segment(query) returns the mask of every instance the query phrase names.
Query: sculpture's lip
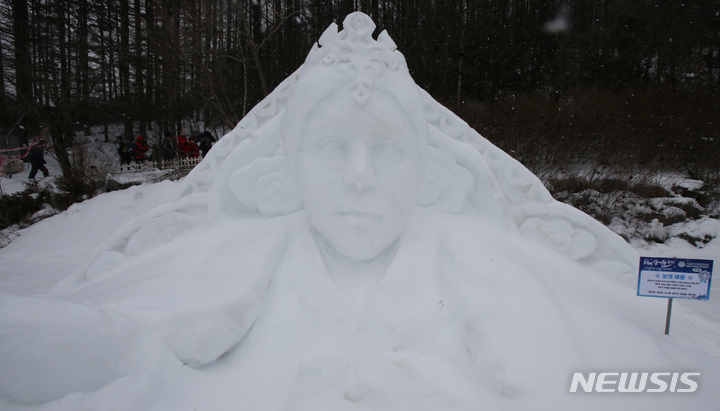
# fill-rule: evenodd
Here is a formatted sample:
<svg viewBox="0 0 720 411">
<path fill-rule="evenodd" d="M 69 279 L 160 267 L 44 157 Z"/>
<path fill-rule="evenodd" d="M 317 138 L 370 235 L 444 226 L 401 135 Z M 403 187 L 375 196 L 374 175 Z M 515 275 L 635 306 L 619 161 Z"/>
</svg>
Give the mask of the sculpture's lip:
<svg viewBox="0 0 720 411">
<path fill-rule="evenodd" d="M 347 210 L 343 210 L 336 213 L 341 217 L 346 219 L 357 220 L 361 222 L 377 222 L 381 220 L 384 214 L 369 211 Z"/>
</svg>

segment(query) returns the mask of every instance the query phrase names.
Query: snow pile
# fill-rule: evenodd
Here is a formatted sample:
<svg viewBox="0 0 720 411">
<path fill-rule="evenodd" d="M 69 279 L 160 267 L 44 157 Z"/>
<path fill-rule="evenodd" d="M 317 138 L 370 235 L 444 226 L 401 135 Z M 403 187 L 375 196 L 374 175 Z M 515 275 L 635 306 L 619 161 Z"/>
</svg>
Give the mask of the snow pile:
<svg viewBox="0 0 720 411">
<path fill-rule="evenodd" d="M 97 197 L 36 225 L 0 254 L 22 274 L 22 262 L 33 261 L 32 266 L 55 263 L 63 257 L 49 253 L 26 255 L 29 243 L 46 233 L 69 248 L 66 266 L 54 266 L 58 276 L 4 279 L 0 304 L 0 407 L 10 410 L 225 409 L 272 410 L 333 409 L 402 410 L 475 409 L 677 409 L 691 401 L 697 408 L 710 408 L 718 399 L 712 387 L 720 383 L 720 317 L 682 306 L 676 308 L 673 337 L 662 336 L 665 300 L 634 297 L 637 255 L 622 239 L 583 213 L 553 200 L 537 178 L 416 87 L 387 32 L 372 40 L 373 22 L 358 12 L 346 17 L 343 32 L 332 24 L 300 68 L 215 146 L 183 182 L 175 198 L 165 197 L 175 183 L 138 187 Z M 656 370 L 701 372 L 700 389 L 690 398 L 679 394 L 600 395 L 568 392 L 573 372 L 645 372 Z M 88 227 L 75 238 L 66 236 L 69 227 Z M 116 228 L 116 232 L 88 255 L 92 245 Z M 46 296 L 47 286 L 64 277 Z M 68 266 L 83 260 L 68 276 Z"/>
<path fill-rule="evenodd" d="M 45 293 L 56 283 L 65 277 L 99 244 L 129 220 L 170 200 L 175 197 L 179 183 L 165 181 L 159 184 L 135 186 L 123 191 L 111 192 L 74 205 L 54 218 L 43 220 L 22 231 L 22 235 L 2 250 L 1 264 L 3 268 L 3 291 L 35 293 Z"/>
<path fill-rule="evenodd" d="M 476 408 L 477 404 L 506 408 L 525 404 L 532 409 L 551 406 L 561 410 L 648 407 L 672 410 L 689 403 L 699 408 L 710 409 L 719 397 L 709 387 L 718 382 L 720 306 L 715 285 L 709 302 L 675 301 L 671 336 L 662 336 L 665 300 L 634 297 L 633 290 L 584 271 L 582 267 L 558 260 L 556 255 L 511 236 L 512 244 L 497 241 L 508 234 L 486 229 L 472 235 L 444 221 L 440 229 L 463 233 L 447 244 L 455 256 L 443 262 L 451 271 L 466 270 L 479 261 L 461 262 L 476 255 L 487 273 L 473 289 L 453 286 L 483 308 L 482 316 L 464 324 L 443 321 L 442 315 L 453 309 L 453 298 L 423 299 L 436 292 L 431 282 L 406 281 L 409 270 L 391 271 L 394 277 L 382 287 L 393 299 L 376 298 L 369 313 L 359 317 L 351 302 L 338 297 L 333 284 L 308 268 L 295 274 L 303 280 L 296 284 L 312 298 L 309 305 L 317 310 L 329 304 L 333 310 L 310 314 L 282 295 L 274 296 L 258 317 L 272 315 L 286 324 L 275 337 L 234 350 L 209 366 L 193 369 L 142 340 L 142 326 L 135 324 L 133 328 L 107 311 L 88 304 L 72 305 L 55 297 L 21 301 L 17 295 L 2 294 L 0 313 L 21 312 L 24 318 L 54 318 L 26 339 L 37 344 L 49 338 L 53 346 L 67 346 L 66 356 L 46 348 L 31 351 L 40 364 L 56 363 L 42 371 L 52 389 L 71 392 L 75 383 L 87 390 L 97 388 L 96 382 L 116 381 L 94 393 L 71 394 L 62 400 L 37 405 L 0 402 L 3 409 L 169 409 L 202 406 L 212 409 L 291 409 L 288 398 L 299 404 L 314 399 L 339 408 L 351 398 L 359 409 L 407 409 L 415 398 L 437 399 L 438 392 L 446 394 L 437 407 Z M 273 244 L 245 227 L 239 239 L 236 224 L 211 233 L 200 229 L 172 247 L 148 252 L 123 282 L 126 288 L 161 270 L 174 278 L 201 277 L 178 303 L 185 313 L 194 305 L 200 322 L 181 314 L 173 318 L 188 325 L 181 341 L 195 341 L 207 348 L 208 329 L 219 324 L 230 307 L 222 302 L 230 287 L 203 290 L 219 282 L 244 282 L 236 275 L 244 271 L 264 270 L 257 264 L 277 257 L 266 250 L 267 259 L 245 257 L 242 262 L 257 266 L 245 270 L 236 264 L 234 254 L 255 255 Z M 3 264 L 15 263 L 17 274 L 31 274 L 56 264 L 61 255 L 34 250 L 32 257 L 20 251 L 53 243 L 64 248 L 75 264 L 92 249 L 93 243 L 113 232 L 115 223 L 79 225 L 74 217 L 123 214 L 117 218 L 133 218 L 164 199 L 178 183 L 161 183 L 105 194 L 77 205 L 79 214 L 61 213 L 26 231 L 9 247 L 0 251 Z M 657 371 L 696 370 L 703 373 L 697 394 L 613 396 L 568 395 L 569 379 L 574 371 Z M 56 266 L 57 277 L 32 275 L 11 279 L 3 269 L 0 290 L 42 293 L 68 271 Z M 131 369 L 134 381 L 127 377 L 115 380 L 117 373 L 129 373 L 127 363 L 112 355 L 114 346 L 147 346 L 142 361 Z M 156 315 L 155 309 L 168 307 L 162 296 L 175 292 L 167 281 L 152 299 L 137 303 L 139 324 Z M 471 349 L 472 362 L 482 366 L 469 371 L 482 385 L 466 385 L 453 368 L 466 349 Z M 428 262 L 424 255 L 435 246 L 430 236 L 412 232 L 415 251 L 398 258 Z M 94 347 L 103 347 L 101 358 L 95 349 L 81 354 L 97 367 L 81 368 L 78 362 L 68 360 L 78 345 L 79 334 Z M 94 299 L 125 299 L 129 290 L 109 284 L 101 290 L 85 290 Z M 19 377 L 12 395 L 38 395 L 36 388 L 22 393 L 21 385 L 32 370 L 24 369 L 16 373 L 4 363 L 2 375 Z M 306 237 L 295 249 L 294 266 L 298 266 L 314 242 Z M 324 359 L 294 367 L 289 359 L 299 353 Z M 268 403 L 246 405 L 250 387 L 257 388 Z M 216 252 L 199 261 L 197 250 L 209 246 Z M 537 262 L 529 272 L 518 258 Z M 270 319 L 255 326 L 267 333 Z M 392 321 L 395 331 L 376 327 Z M 441 347 L 442 359 L 427 355 Z M 407 378 L 419 375 L 428 380 L 424 383 Z M 717 251 L 719 245 L 715 239 L 707 245 Z M 342 386 L 342 396 L 329 397 Z M 523 338 L 505 338 L 512 331 Z M 462 334 L 462 346 L 452 341 Z M 106 342 L 92 339 L 107 336 Z M 101 329 L 87 329 L 100 323 Z M 371 355 L 386 352 L 386 357 Z"/>
</svg>

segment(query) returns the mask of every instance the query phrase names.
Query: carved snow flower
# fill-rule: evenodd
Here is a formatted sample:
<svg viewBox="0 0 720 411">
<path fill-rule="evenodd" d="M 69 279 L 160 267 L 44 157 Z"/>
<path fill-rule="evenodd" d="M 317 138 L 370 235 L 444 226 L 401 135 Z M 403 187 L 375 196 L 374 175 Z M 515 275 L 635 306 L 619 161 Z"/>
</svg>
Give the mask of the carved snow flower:
<svg viewBox="0 0 720 411">
<path fill-rule="evenodd" d="M 231 190 L 239 202 L 250 209 L 257 209 L 265 217 L 288 214 L 299 209 L 301 204 L 301 199 L 299 193 L 286 177 L 284 173 L 282 156 L 272 158 L 259 158 L 232 173 L 229 181 Z"/>
</svg>

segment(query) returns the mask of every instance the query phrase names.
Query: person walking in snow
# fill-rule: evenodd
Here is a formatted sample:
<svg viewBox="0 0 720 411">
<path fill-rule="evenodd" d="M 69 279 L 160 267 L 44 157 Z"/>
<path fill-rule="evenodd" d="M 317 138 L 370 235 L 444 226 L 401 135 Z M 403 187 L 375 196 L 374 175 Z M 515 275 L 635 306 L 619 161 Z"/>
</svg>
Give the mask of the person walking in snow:
<svg viewBox="0 0 720 411">
<path fill-rule="evenodd" d="M 174 149 L 173 145 L 172 136 L 168 131 L 163 139 L 162 148 L 162 156 L 163 160 L 171 160 L 174 156 Z"/>
<path fill-rule="evenodd" d="M 132 160 L 132 155 L 130 151 L 130 144 L 121 136 L 117 136 L 118 146 L 118 153 L 120 157 L 120 161 L 121 165 L 129 165 Z"/>
<path fill-rule="evenodd" d="M 47 177 L 49 176 L 49 172 L 45 165 L 44 154 L 45 140 L 39 140 L 38 145 L 30 149 L 28 156 L 30 160 L 31 169 L 28 179 L 34 179 L 38 171 L 39 170 L 43 172 L 43 178 Z"/>
<path fill-rule="evenodd" d="M 207 131 L 205 131 L 201 137 L 199 147 L 202 153 L 202 157 L 204 158 L 206 157 L 208 152 L 212 147 L 212 141 L 214 141 L 214 139 L 211 134 Z"/>
<path fill-rule="evenodd" d="M 133 143 L 132 148 L 133 153 L 135 162 L 145 162 L 146 160 L 145 152 L 150 148 L 145 141 L 144 137 L 138 135 L 136 141 Z"/>
</svg>

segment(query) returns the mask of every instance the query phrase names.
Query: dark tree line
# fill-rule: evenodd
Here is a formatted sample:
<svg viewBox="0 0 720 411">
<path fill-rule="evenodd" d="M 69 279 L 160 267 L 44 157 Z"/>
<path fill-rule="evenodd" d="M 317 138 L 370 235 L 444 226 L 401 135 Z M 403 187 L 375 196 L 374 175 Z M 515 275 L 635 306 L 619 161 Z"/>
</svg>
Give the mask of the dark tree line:
<svg viewBox="0 0 720 411">
<path fill-rule="evenodd" d="M 708 114 L 689 113 L 693 123 L 707 122 L 689 134 L 682 131 L 685 123 L 675 118 L 679 135 L 664 136 L 656 141 L 644 131 L 645 127 L 661 133 L 663 128 L 652 122 L 634 124 L 651 146 L 672 146 L 683 139 L 718 139 L 718 123 L 709 112 L 718 107 L 716 90 L 720 84 L 720 3 L 716 0 L 596 0 L 213 0 L 0 0 L 0 70 L 3 76 L 0 86 L 0 120 L 6 131 L 21 117 L 20 144 L 27 142 L 29 133 L 50 126 L 56 149 L 69 148 L 76 131 L 95 125 L 124 124 L 126 138 L 140 133 L 157 140 L 166 130 L 178 133 L 186 122 L 202 120 L 207 124 L 234 125 L 245 113 L 302 63 L 312 44 L 332 21 L 341 23 L 345 15 L 358 9 L 370 15 L 381 30 L 387 30 L 407 59 L 415 81 L 443 103 L 466 114 L 467 120 L 506 149 L 521 148 L 521 139 L 532 138 L 533 130 L 513 129 L 513 122 L 539 117 L 550 118 L 554 109 L 583 100 L 585 122 L 593 118 L 593 110 L 608 109 L 622 96 L 651 96 L 628 114 L 655 110 L 658 94 L 669 103 L 684 102 Z M 562 126 L 549 127 L 547 135 L 566 133 L 565 138 L 589 138 L 603 129 L 572 128 L 570 119 L 561 119 Z M 665 107 L 670 117 L 684 114 Z M 527 132 L 510 140 L 506 133 Z M 587 95 L 595 96 L 592 105 L 584 100 Z M 514 107 L 526 109 L 519 118 Z M 72 172 L 70 163 L 63 165 L 63 171 Z"/>
</svg>

